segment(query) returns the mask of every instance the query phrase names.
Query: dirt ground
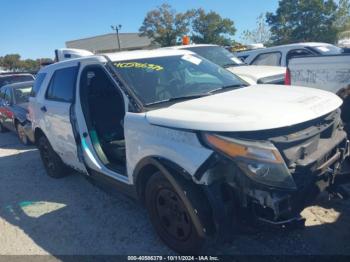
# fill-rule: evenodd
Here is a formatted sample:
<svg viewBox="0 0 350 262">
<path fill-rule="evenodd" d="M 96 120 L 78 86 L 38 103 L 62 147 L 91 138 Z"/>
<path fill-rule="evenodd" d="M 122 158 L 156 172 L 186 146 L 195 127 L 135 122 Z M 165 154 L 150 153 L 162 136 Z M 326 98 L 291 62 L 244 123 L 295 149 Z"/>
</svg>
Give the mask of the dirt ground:
<svg viewBox="0 0 350 262">
<path fill-rule="evenodd" d="M 37 149 L 33 147 L 25 147 L 20 145 L 15 135 L 10 133 L 0 134 L 0 255 L 15 255 L 37 254 L 68 255 L 77 254 L 81 255 L 118 254 L 140 255 L 175 254 L 163 245 L 154 232 L 149 222 L 146 211 L 136 202 L 122 195 L 116 196 L 111 196 L 103 192 L 86 181 L 82 176 L 77 174 L 58 180 L 50 178 L 45 174 Z M 227 254 L 272 254 L 276 255 L 291 254 L 295 255 L 308 254 L 333 255 L 337 254 L 350 255 L 350 200 L 334 200 L 328 201 L 327 195 L 321 195 L 314 205 L 305 209 L 302 214 L 306 219 L 306 228 L 289 231 L 281 230 L 252 232 L 237 235 L 232 243 L 219 246 L 207 251 L 214 255 Z"/>
</svg>

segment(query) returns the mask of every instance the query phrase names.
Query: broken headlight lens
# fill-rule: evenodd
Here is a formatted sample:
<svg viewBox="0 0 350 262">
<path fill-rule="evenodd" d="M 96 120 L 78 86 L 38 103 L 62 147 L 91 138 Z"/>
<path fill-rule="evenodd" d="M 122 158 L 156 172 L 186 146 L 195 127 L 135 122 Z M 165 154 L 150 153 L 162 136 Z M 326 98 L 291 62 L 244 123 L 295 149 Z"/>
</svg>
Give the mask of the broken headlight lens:
<svg viewBox="0 0 350 262">
<path fill-rule="evenodd" d="M 272 143 L 268 142 L 244 141 L 207 133 L 203 135 L 207 144 L 214 149 L 222 153 L 233 160 L 242 170 L 248 176 L 255 181 L 266 185 L 281 188 L 296 189 L 296 185 L 282 157 L 279 152 Z"/>
</svg>

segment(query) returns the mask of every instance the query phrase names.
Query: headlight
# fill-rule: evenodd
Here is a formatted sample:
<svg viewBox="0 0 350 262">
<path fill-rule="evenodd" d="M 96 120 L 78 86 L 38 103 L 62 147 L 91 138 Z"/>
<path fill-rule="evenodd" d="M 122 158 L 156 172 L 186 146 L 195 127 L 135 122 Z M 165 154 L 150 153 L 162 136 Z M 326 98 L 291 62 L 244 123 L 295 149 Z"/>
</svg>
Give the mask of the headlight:
<svg viewBox="0 0 350 262">
<path fill-rule="evenodd" d="M 270 186 L 282 188 L 296 189 L 295 183 L 282 157 L 279 152 L 271 142 L 262 142 L 244 141 L 206 133 L 204 136 L 206 143 L 213 149 L 222 153 L 236 162 L 236 163 L 249 177 L 257 182 Z"/>
</svg>

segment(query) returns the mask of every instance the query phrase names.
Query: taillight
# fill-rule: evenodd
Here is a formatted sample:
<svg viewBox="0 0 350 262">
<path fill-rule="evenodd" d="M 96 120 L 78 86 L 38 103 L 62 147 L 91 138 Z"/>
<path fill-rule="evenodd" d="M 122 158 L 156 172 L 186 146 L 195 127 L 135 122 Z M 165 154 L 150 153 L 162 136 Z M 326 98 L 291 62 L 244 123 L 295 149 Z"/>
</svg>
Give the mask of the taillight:
<svg viewBox="0 0 350 262">
<path fill-rule="evenodd" d="M 289 68 L 287 68 L 286 70 L 285 79 L 285 83 L 284 81 L 285 85 L 291 85 L 291 76 Z"/>
</svg>

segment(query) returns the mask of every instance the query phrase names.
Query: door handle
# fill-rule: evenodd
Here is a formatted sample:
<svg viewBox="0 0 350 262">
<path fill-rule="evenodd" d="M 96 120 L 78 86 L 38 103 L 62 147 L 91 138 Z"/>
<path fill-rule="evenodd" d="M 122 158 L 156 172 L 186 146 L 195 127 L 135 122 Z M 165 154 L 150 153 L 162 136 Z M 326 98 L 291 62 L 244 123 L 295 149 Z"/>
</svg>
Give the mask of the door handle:
<svg viewBox="0 0 350 262">
<path fill-rule="evenodd" d="M 43 106 L 39 109 L 43 112 L 47 112 L 47 110 L 46 106 Z"/>
</svg>

